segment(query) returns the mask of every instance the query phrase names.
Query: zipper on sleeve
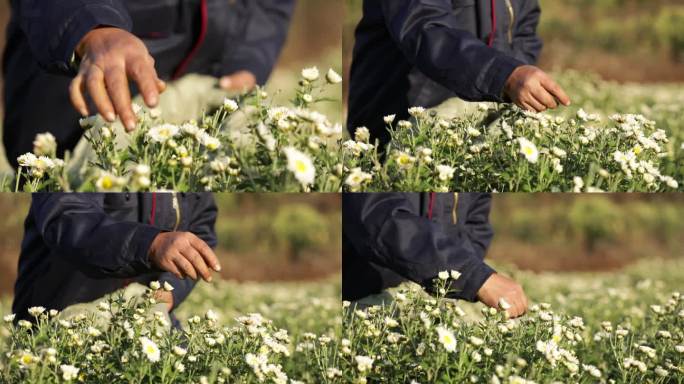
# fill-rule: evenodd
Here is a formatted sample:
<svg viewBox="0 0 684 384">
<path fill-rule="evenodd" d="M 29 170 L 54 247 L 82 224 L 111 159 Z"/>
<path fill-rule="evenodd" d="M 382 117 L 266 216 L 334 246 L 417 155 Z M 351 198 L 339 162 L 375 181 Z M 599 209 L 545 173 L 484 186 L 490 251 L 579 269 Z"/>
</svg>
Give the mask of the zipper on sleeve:
<svg viewBox="0 0 684 384">
<path fill-rule="evenodd" d="M 454 202 L 452 212 L 452 220 L 453 224 L 456 224 L 458 219 L 457 212 L 458 200 L 459 196 L 457 192 L 453 194 L 454 198 Z"/>
<path fill-rule="evenodd" d="M 508 11 L 510 17 L 510 21 L 508 29 L 508 40 L 509 44 L 512 44 L 513 36 L 513 28 L 515 21 L 515 13 L 513 7 L 511 3 L 511 0 L 505 0 L 505 1 Z"/>
<path fill-rule="evenodd" d="M 179 202 L 178 197 L 176 192 L 172 192 L 172 205 L 175 212 L 176 218 L 176 220 L 173 231 L 177 231 L 181 221 L 181 215 Z"/>
</svg>

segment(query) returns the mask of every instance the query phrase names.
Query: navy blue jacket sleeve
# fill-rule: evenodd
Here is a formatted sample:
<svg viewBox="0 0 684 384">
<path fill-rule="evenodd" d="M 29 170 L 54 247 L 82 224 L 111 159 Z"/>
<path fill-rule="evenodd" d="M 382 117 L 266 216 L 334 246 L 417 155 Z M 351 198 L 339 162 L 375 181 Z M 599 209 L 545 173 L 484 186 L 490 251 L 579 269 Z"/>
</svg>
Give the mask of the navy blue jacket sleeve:
<svg viewBox="0 0 684 384">
<path fill-rule="evenodd" d="M 487 278 L 494 272 L 472 248 L 468 234 L 461 230 L 447 232 L 441 225 L 421 216 L 416 202 L 410 201 L 419 194 L 388 193 L 375 193 L 371 194 L 345 194 L 345 215 L 358 215 L 360 220 L 344 220 L 345 232 L 352 233 L 364 233 L 356 239 L 366 238 L 372 251 L 370 255 L 372 262 L 392 270 L 400 275 L 421 285 L 430 290 L 433 281 L 440 271 L 458 270 L 462 274 L 460 278 L 452 283 L 451 288 L 456 292 L 451 296 L 472 301 L 476 299 L 477 292 Z"/>
<path fill-rule="evenodd" d="M 489 221 L 489 216 L 491 208 L 491 200 L 492 198 L 490 194 L 476 194 L 478 195 L 471 208 L 466 218 L 465 225 L 468 237 L 476 254 L 480 259 L 484 259 L 494 234 L 493 229 Z"/>
<path fill-rule="evenodd" d="M 71 73 L 69 64 L 76 46 L 83 36 L 89 31 L 99 26 L 109 26 L 121 28 L 130 31 L 132 27 L 132 22 L 128 13 L 121 0 L 92 0 L 88 1 L 78 0 L 17 0 L 17 7 L 20 25 L 27 38 L 33 54 L 42 67 L 51 72 Z"/>
<path fill-rule="evenodd" d="M 537 0 L 522 1 L 522 9 L 518 15 L 518 19 L 513 40 L 513 46 L 514 56 L 518 59 L 528 64 L 535 64 L 541 51 L 543 44 L 541 39 L 536 32 L 540 17 L 541 11 L 539 4 Z"/>
<path fill-rule="evenodd" d="M 88 275 L 98 277 L 132 277 L 154 270 L 148 258 L 149 247 L 160 230 L 152 226 L 134 222 L 123 222 L 112 219 L 103 209 L 104 194 L 37 193 L 32 195 L 34 220 L 39 231 L 47 245 L 56 249 L 78 268 Z"/>
<path fill-rule="evenodd" d="M 190 217 L 189 231 L 205 241 L 210 247 L 215 248 L 217 243 L 215 228 L 215 223 L 217 215 L 217 208 L 213 196 L 207 193 L 204 193 L 189 197 L 192 199 L 197 198 L 189 213 Z M 188 278 L 184 279 L 180 279 L 168 272 L 163 272 L 159 278 L 161 282 L 167 281 L 175 288 L 172 292 L 173 298 L 173 309 L 177 308 L 187 297 L 191 292 L 197 282 Z"/>
<path fill-rule="evenodd" d="M 398 45 L 409 62 L 416 66 L 421 72 L 452 91 L 462 99 L 475 101 L 503 101 L 502 94 L 505 82 L 515 68 L 525 63 L 487 46 L 468 31 L 460 29 L 449 0 L 376 0 L 381 2 L 386 25 L 391 37 Z"/>
<path fill-rule="evenodd" d="M 249 0 L 248 5 L 249 9 L 247 13 L 249 16 L 244 33 L 244 39 L 237 43 L 233 41 L 227 41 L 226 53 L 224 57 L 224 71 L 228 74 L 241 70 L 248 70 L 254 74 L 258 84 L 262 85 L 266 83 L 273 69 L 285 42 L 291 18 L 295 5 L 295 0 Z"/>
</svg>

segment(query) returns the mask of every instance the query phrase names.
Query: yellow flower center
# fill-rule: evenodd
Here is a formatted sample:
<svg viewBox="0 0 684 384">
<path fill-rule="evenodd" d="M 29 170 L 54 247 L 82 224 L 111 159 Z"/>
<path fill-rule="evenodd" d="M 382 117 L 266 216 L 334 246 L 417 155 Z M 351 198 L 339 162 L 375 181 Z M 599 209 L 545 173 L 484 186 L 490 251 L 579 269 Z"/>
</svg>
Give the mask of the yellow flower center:
<svg viewBox="0 0 684 384">
<path fill-rule="evenodd" d="M 108 176 L 104 176 L 102 180 L 102 188 L 105 189 L 111 189 L 113 186 L 113 180 Z"/>
<path fill-rule="evenodd" d="M 295 162 L 295 169 L 299 172 L 304 172 L 307 170 L 307 166 L 304 162 L 299 160 Z"/>
</svg>

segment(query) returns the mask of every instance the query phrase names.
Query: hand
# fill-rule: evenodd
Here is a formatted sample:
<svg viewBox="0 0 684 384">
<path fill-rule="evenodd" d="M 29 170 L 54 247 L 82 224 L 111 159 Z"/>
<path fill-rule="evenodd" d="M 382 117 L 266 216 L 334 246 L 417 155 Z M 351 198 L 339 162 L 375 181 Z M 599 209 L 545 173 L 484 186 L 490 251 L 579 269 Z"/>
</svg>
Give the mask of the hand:
<svg viewBox="0 0 684 384">
<path fill-rule="evenodd" d="M 118 28 L 104 27 L 92 30 L 83 37 L 76 47 L 76 53 L 81 59 L 78 75 L 71 82 L 69 91 L 72 104 L 80 114 L 86 117 L 89 113 L 84 95 L 87 91 L 101 116 L 112 123 L 118 115 L 129 133 L 135 128 L 136 118 L 132 109 L 129 85 L 129 78 L 135 81 L 146 104 L 152 108 L 158 103 L 159 95 L 165 88 L 165 83 L 158 78 L 154 65 L 154 60 L 150 55 L 142 41 L 127 31 Z"/>
<path fill-rule="evenodd" d="M 570 99 L 563 90 L 552 78 L 539 68 L 531 65 L 522 65 L 515 69 L 506 81 L 504 91 L 507 96 L 517 105 L 522 108 L 530 111 L 541 112 L 547 109 L 553 109 L 558 106 L 557 101 L 566 106 L 570 105 Z"/>
<path fill-rule="evenodd" d="M 182 279 L 186 277 L 196 280 L 200 277 L 209 283 L 212 279 L 210 268 L 217 272 L 221 270 L 220 265 L 212 249 L 202 240 L 195 235 L 189 232 L 165 232 L 157 235 L 150 246 L 149 253 L 149 259 L 154 265 L 162 270 L 169 272 Z"/>
<path fill-rule="evenodd" d="M 170 312 L 173 308 L 174 302 L 172 293 L 167 291 L 162 290 L 159 290 L 155 291 L 155 299 L 160 302 L 167 304 L 167 312 Z"/>
<path fill-rule="evenodd" d="M 494 273 L 487 279 L 478 292 L 478 300 L 490 307 L 498 308 L 500 299 L 502 298 L 511 305 L 507 311 L 510 317 L 514 318 L 520 316 L 526 312 L 528 305 L 528 301 L 521 286 L 513 280 L 499 274 Z"/>
<path fill-rule="evenodd" d="M 242 70 L 244 71 L 239 71 L 232 74 L 221 77 L 219 84 L 222 89 L 228 91 L 242 92 L 246 92 L 252 90 L 256 85 L 256 78 L 252 72 Z"/>
</svg>

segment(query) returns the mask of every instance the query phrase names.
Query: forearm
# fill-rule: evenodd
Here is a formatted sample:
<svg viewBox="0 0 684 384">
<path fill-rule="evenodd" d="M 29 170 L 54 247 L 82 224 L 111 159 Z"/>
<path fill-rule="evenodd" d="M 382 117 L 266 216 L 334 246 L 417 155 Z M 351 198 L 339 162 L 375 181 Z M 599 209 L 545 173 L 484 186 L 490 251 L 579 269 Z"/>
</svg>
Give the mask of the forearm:
<svg viewBox="0 0 684 384">
<path fill-rule="evenodd" d="M 418 0 L 381 0 L 387 29 L 409 62 L 416 66 L 421 72 L 452 91 L 465 100 L 492 101 L 501 101 L 505 82 L 515 68 L 524 63 L 487 46 L 468 31 L 459 28 L 458 22 L 452 11 L 450 1 Z"/>
<path fill-rule="evenodd" d="M 87 274 L 98 277 L 130 277 L 153 270 L 148 258 L 148 252 L 150 245 L 159 232 L 157 228 L 144 224 L 114 220 L 102 208 L 104 194 L 70 194 L 54 193 L 52 194 L 33 194 L 32 209 L 33 218 L 47 246 L 58 251 L 59 255 Z"/>
<path fill-rule="evenodd" d="M 420 284 L 429 289 L 433 280 L 440 271 L 457 270 L 462 276 L 451 284 L 456 296 L 473 301 L 477 291 L 484 281 L 493 271 L 474 252 L 466 233 L 462 231 L 447 231 L 439 224 L 419 215 L 417 206 L 407 194 L 380 194 L 354 194 L 345 199 L 345 217 L 360 217 L 359 221 L 345 218 L 344 226 L 346 232 L 359 239 L 363 238 L 368 239 L 372 252 L 366 253 L 372 262 L 390 269 L 402 276 Z"/>
<path fill-rule="evenodd" d="M 20 24 L 26 36 L 33 53 L 42 67 L 51 72 L 66 73 L 74 73 L 69 64 L 77 44 L 86 33 L 99 26 L 110 26 L 130 30 L 132 26 L 132 22 L 125 8 L 120 0 L 96 0 L 87 2 L 72 0 L 57 1 L 51 0 L 17 1 L 17 8 Z"/>
</svg>

